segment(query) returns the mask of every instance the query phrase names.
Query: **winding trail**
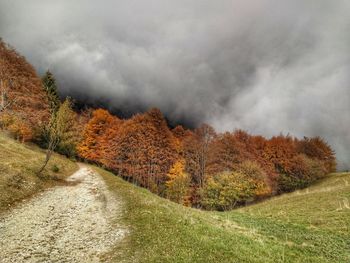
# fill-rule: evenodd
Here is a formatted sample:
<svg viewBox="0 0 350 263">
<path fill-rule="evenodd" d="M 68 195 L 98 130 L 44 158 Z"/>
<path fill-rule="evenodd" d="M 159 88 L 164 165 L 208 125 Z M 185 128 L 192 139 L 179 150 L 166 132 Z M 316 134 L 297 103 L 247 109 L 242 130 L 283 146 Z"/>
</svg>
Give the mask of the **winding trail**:
<svg viewBox="0 0 350 263">
<path fill-rule="evenodd" d="M 59 186 L 49 190 L 13 209 L 6 214 L 0 217 L 0 262 L 96 262 L 100 262 L 100 256 L 109 251 L 112 246 L 121 241 L 127 233 L 127 229 L 111 221 L 122 214 L 122 202 L 109 192 L 102 178 L 96 173 L 81 164 L 80 169 L 67 180 L 72 183 L 68 186 Z"/>
</svg>

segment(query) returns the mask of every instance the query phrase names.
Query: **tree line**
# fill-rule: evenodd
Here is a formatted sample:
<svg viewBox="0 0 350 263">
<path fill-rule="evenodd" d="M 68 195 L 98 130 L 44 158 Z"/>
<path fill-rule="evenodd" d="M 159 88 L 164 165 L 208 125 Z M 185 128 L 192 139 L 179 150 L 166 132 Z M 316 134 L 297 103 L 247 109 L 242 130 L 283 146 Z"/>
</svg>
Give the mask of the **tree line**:
<svg viewBox="0 0 350 263">
<path fill-rule="evenodd" d="M 319 137 L 298 139 L 291 136 L 280 135 L 267 139 L 262 136 L 255 136 L 241 130 L 231 132 L 217 133 L 212 126 L 204 124 L 194 130 L 186 129 L 180 125 L 171 130 L 159 109 L 152 109 L 143 114 L 138 114 L 127 120 L 122 120 L 103 109 L 97 109 L 92 112 L 91 117 L 85 127 L 81 142 L 77 146 L 77 153 L 81 158 L 103 166 L 133 183 L 146 188 L 155 193 L 179 203 L 209 209 L 225 210 L 270 196 L 303 188 L 334 171 L 336 167 L 336 161 L 333 150 L 323 139 Z"/>
<path fill-rule="evenodd" d="M 327 143 L 320 137 L 298 139 L 289 135 L 280 135 L 268 138 L 258 135 L 252 135 L 242 130 L 220 133 L 208 124 L 204 124 L 193 130 L 180 126 L 170 128 L 160 110 L 155 108 L 143 113 L 139 113 L 128 119 L 121 119 L 104 109 L 88 109 L 78 112 L 73 109 L 73 101 L 68 98 L 62 101 L 58 94 L 56 82 L 52 73 L 48 71 L 40 80 L 31 66 L 13 50 L 0 41 L 0 120 L 0 128 L 7 130 L 17 139 L 23 141 L 33 141 L 47 149 L 47 157 L 39 171 L 45 168 L 54 150 L 71 158 L 77 158 L 94 163 L 112 171 L 126 180 L 180 204 L 207 209 L 226 210 L 278 194 L 303 188 L 324 177 L 336 169 L 335 153 Z M 29 87 L 30 92 L 25 93 Z"/>
</svg>

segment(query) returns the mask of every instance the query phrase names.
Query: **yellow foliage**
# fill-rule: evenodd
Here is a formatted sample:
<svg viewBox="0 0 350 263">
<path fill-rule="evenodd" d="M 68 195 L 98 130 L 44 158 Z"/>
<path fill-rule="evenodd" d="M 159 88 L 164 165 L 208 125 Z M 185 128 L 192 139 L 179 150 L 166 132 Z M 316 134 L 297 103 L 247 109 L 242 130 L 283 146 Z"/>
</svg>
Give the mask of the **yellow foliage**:
<svg viewBox="0 0 350 263">
<path fill-rule="evenodd" d="M 23 142 L 32 140 L 33 135 L 33 131 L 29 124 L 24 120 L 18 116 L 17 115 L 4 113 L 5 114 L 1 114 L 0 119 L 0 127 L 7 130 L 18 140 Z"/>
<path fill-rule="evenodd" d="M 168 179 L 166 183 L 167 191 L 167 197 L 171 200 L 178 203 L 183 204 L 187 203 L 185 204 L 189 205 L 188 202 L 188 198 L 186 197 L 189 190 L 190 178 L 188 174 L 184 171 L 185 167 L 185 163 L 184 160 L 180 160 L 174 163 L 174 164 L 169 171 L 168 175 Z"/>
</svg>

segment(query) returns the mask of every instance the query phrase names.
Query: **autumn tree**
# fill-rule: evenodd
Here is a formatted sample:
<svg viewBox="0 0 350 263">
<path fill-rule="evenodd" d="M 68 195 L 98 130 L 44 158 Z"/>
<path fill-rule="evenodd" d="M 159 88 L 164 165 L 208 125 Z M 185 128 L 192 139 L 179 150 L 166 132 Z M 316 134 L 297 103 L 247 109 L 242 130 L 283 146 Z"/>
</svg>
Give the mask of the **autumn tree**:
<svg viewBox="0 0 350 263">
<path fill-rule="evenodd" d="M 184 139 L 186 135 L 186 131 L 182 125 L 179 125 L 177 126 L 173 129 L 171 130 L 174 136 L 179 139 L 182 140 Z"/>
<path fill-rule="evenodd" d="M 100 163 L 103 156 L 103 147 L 101 139 L 107 128 L 113 120 L 114 117 L 107 111 L 103 109 L 97 109 L 92 113 L 92 117 L 86 126 L 83 132 L 83 136 L 82 141 L 78 144 L 77 149 L 79 156 L 85 159 L 95 162 Z"/>
<path fill-rule="evenodd" d="M 303 153 L 309 157 L 313 159 L 315 159 L 319 160 L 324 163 L 326 169 L 328 173 L 334 172 L 336 169 L 336 159 L 335 154 L 333 150 L 328 143 L 323 140 L 322 138 L 318 137 L 311 138 L 305 137 L 304 137 L 304 139 L 299 141 L 298 144 L 298 152 Z"/>
<path fill-rule="evenodd" d="M 66 140 L 71 135 L 69 135 L 71 127 L 72 115 L 72 102 L 67 98 L 62 105 L 58 109 L 57 113 L 52 113 L 50 121 L 48 127 L 47 145 L 46 156 L 43 164 L 39 170 L 38 170 L 37 174 L 40 175 L 45 168 L 49 161 L 53 153 L 62 140 Z"/>
<path fill-rule="evenodd" d="M 13 48 L 6 44 L 0 39 L 0 113 L 4 113 L 5 109 L 7 117 L 10 116 L 20 122 L 19 125 L 12 126 L 12 131 L 22 131 L 23 137 L 28 138 L 29 131 L 35 138 L 39 132 L 38 128 L 48 122 L 49 115 L 47 99 L 40 80 L 35 72 L 34 68 L 26 61 L 24 57 L 18 54 Z"/>
<path fill-rule="evenodd" d="M 76 112 L 72 109 L 74 103 L 70 100 L 72 99 L 67 98 L 64 103 L 67 104 L 63 107 L 65 108 L 65 113 L 64 111 L 65 116 L 66 128 L 62 133 L 59 144 L 57 146 L 56 151 L 61 154 L 65 155 L 68 157 L 75 157 L 77 154 L 77 146 L 81 139 L 81 132 L 80 127 L 78 123 L 78 116 Z"/>
<path fill-rule="evenodd" d="M 274 165 L 275 169 L 278 173 L 282 173 L 287 172 L 291 169 L 292 164 L 292 160 L 297 154 L 295 142 L 292 137 L 288 136 L 278 135 L 280 136 L 273 137 L 268 141 L 264 150 L 263 157 Z"/>
<path fill-rule="evenodd" d="M 115 164 L 116 160 L 118 159 L 117 154 L 118 149 L 117 149 L 119 137 L 120 129 L 122 126 L 123 121 L 116 117 L 114 115 L 112 120 L 106 124 L 105 130 L 104 132 L 99 139 L 101 147 L 101 156 L 100 161 L 104 166 L 114 170 L 118 168 Z"/>
<path fill-rule="evenodd" d="M 206 209 L 213 210 L 218 210 L 223 211 L 232 209 L 238 205 L 254 199 L 254 187 L 247 178 L 247 176 L 241 173 L 237 172 L 224 172 L 208 177 L 205 184 L 202 189 L 202 198 L 201 202 L 202 206 Z"/>
<path fill-rule="evenodd" d="M 166 194 L 167 198 L 171 200 L 180 204 L 189 204 L 188 201 L 188 195 L 190 183 L 190 177 L 185 171 L 185 167 L 184 160 L 180 160 L 176 162 L 173 165 L 167 175 L 166 188 Z"/>
<path fill-rule="evenodd" d="M 265 172 L 259 165 L 257 162 L 248 160 L 246 160 L 237 166 L 236 171 L 244 175 L 254 193 L 254 199 L 265 197 L 270 195 L 272 191 L 271 187 L 269 184 L 268 176 Z"/>
<path fill-rule="evenodd" d="M 210 150 L 208 155 L 207 172 L 211 175 L 226 171 L 232 171 L 245 159 L 243 152 L 244 150 L 242 145 L 236 138 L 233 133 L 226 132 L 219 135 L 214 139 L 210 145 Z"/>
<path fill-rule="evenodd" d="M 199 187 L 203 186 L 205 178 L 206 171 L 209 153 L 209 148 L 210 144 L 215 137 L 216 133 L 214 129 L 210 126 L 206 124 L 202 124 L 199 128 L 195 129 L 193 133 L 185 139 L 184 144 L 185 155 L 186 165 L 186 171 L 191 175 L 192 179 Z"/>
<path fill-rule="evenodd" d="M 10 87 L 12 83 L 11 81 L 13 78 L 8 70 L 10 66 L 10 61 L 6 60 L 5 56 L 0 56 L 0 114 L 4 112 L 7 109 L 13 104 L 15 99 L 10 97 L 9 94 Z M 0 41 L 0 55 L 4 55 L 11 51 L 6 48 L 5 44 Z"/>
<path fill-rule="evenodd" d="M 124 177 L 157 193 L 164 193 L 167 174 L 170 168 L 177 158 L 176 147 L 174 143 L 174 139 L 161 112 L 157 109 L 152 109 L 146 113 L 135 115 L 132 119 L 125 121 L 120 129 L 119 138 L 116 142 L 116 156 L 115 165 L 119 173 Z"/>
<path fill-rule="evenodd" d="M 6 111 L 5 110 L 9 108 L 15 103 L 16 99 L 14 98 L 10 98 L 9 95 L 9 82 L 8 82 L 2 77 L 1 76 L 4 75 L 0 73 L 0 113 L 0 114 Z"/>
<path fill-rule="evenodd" d="M 15 114 L 11 114 L 5 113 L 0 118 L 0 122 L 2 123 L 2 127 L 6 128 L 16 140 L 23 142 L 27 142 L 31 140 L 33 136 L 33 132 L 31 127 L 29 123 Z"/>
<path fill-rule="evenodd" d="M 265 154 L 265 151 L 268 146 L 268 141 L 265 137 L 258 135 L 254 135 L 256 136 L 251 136 L 250 143 L 252 147 L 248 148 L 253 156 L 252 160 L 258 163 L 261 168 L 265 171 L 268 176 L 271 185 L 276 179 L 277 175 L 277 174 L 274 163 L 273 163 L 269 160 L 270 156 Z"/>
<path fill-rule="evenodd" d="M 172 129 L 171 131 L 174 136 L 175 143 L 178 154 L 182 157 L 184 157 L 184 142 L 186 138 L 186 137 L 191 136 L 191 131 L 184 129 L 184 127 L 180 125 L 179 125 Z"/>
</svg>

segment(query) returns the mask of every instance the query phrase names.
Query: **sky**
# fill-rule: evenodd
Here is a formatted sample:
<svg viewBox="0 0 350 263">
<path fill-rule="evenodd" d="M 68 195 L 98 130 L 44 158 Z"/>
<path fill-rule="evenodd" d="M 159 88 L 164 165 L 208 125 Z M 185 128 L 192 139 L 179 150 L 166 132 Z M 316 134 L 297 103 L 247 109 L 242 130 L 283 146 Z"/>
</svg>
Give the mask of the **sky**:
<svg viewBox="0 0 350 263">
<path fill-rule="evenodd" d="M 0 37 L 13 46 L 31 62 L 40 74 L 49 69 L 54 73 L 58 81 L 61 94 L 92 103 L 101 103 L 111 110 L 120 110 L 127 114 L 146 110 L 152 107 L 159 107 L 171 122 L 194 126 L 206 121 L 220 131 L 230 131 L 240 128 L 254 134 L 262 134 L 268 137 L 282 133 L 299 137 L 306 136 L 320 136 L 327 140 L 336 151 L 340 169 L 350 169 L 350 0 L 188 0 L 184 1 L 154 0 L 143 1 L 129 0 L 59 0 L 0 0 Z"/>
</svg>

